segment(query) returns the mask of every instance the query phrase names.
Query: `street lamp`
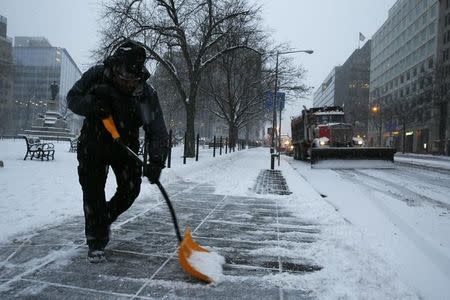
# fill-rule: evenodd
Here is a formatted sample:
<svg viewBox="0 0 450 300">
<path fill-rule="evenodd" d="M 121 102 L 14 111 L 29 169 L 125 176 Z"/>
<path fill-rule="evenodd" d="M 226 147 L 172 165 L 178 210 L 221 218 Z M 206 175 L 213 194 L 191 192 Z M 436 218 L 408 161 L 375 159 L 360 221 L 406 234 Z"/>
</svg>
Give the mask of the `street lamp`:
<svg viewBox="0 0 450 300">
<path fill-rule="evenodd" d="M 379 144 L 380 148 L 382 145 L 382 119 L 381 108 L 381 104 L 378 104 L 371 107 L 371 111 L 375 114 L 379 113 L 379 139 L 380 137 Z"/>
<path fill-rule="evenodd" d="M 275 151 L 276 144 L 275 139 L 275 132 L 277 125 L 276 111 L 277 103 L 278 81 L 278 73 L 279 59 L 279 55 L 289 54 L 294 53 L 299 53 L 301 52 L 309 54 L 313 54 L 314 50 L 293 50 L 289 51 L 277 51 L 276 53 L 276 57 L 275 80 L 274 97 L 273 102 L 273 120 L 271 136 L 271 146 L 270 153 L 273 154 Z M 278 130 L 278 143 L 280 146 L 281 142 L 281 104 L 280 107 L 280 122 Z M 273 171 L 274 167 L 274 163 L 273 158 L 271 155 L 271 168 Z"/>
</svg>

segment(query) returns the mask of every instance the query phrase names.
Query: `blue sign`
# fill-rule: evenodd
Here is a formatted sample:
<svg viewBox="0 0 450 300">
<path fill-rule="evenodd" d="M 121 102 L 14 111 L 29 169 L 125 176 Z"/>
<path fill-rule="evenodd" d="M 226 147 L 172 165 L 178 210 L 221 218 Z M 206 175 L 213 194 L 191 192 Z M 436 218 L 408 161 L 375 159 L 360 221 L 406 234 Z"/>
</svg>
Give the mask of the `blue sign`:
<svg viewBox="0 0 450 300">
<path fill-rule="evenodd" d="M 387 121 L 385 124 L 385 130 L 390 132 L 392 131 L 396 131 L 397 129 L 397 124 L 396 124 L 397 122 L 393 120 L 394 121 Z"/>
<path fill-rule="evenodd" d="M 269 90 L 264 92 L 264 100 L 266 108 L 270 110 L 274 108 L 273 107 L 274 94 L 272 90 Z M 281 106 L 282 111 L 284 109 L 285 105 L 285 93 L 283 92 L 277 92 L 277 106 L 278 110 Z"/>
</svg>

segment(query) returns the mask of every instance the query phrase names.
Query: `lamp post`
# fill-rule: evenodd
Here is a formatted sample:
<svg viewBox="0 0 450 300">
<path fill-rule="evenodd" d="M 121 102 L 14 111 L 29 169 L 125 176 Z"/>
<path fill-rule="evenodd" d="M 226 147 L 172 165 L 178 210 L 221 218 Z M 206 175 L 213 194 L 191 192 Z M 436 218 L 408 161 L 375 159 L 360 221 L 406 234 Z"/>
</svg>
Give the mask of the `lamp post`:
<svg viewBox="0 0 450 300">
<path fill-rule="evenodd" d="M 382 121 L 381 106 L 379 103 L 371 108 L 371 110 L 374 114 L 378 113 L 379 115 L 379 145 L 381 148 L 382 144 Z"/>
<path fill-rule="evenodd" d="M 277 115 L 276 117 L 277 111 L 276 112 L 277 104 L 278 81 L 278 79 L 279 56 L 281 55 L 294 53 L 298 53 L 302 52 L 304 53 L 311 54 L 315 51 L 311 50 L 293 50 L 289 51 L 277 51 L 276 53 L 276 57 L 275 80 L 274 94 L 273 105 L 273 114 L 271 138 L 271 147 L 270 152 L 272 155 L 275 151 L 276 146 L 275 137 L 275 131 L 277 128 Z M 280 120 L 278 128 L 278 143 L 280 146 L 281 140 L 281 104 L 280 107 Z M 271 163 L 271 169 L 274 169 L 274 165 L 275 164 Z M 271 160 L 273 159 L 272 157 Z"/>
</svg>

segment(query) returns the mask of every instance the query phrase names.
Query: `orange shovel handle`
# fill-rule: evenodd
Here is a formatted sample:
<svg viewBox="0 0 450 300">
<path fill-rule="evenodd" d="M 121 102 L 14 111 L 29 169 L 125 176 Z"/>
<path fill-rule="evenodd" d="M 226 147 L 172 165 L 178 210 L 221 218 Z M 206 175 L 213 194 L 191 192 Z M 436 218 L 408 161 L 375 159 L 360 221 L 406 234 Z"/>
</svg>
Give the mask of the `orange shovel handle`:
<svg viewBox="0 0 450 300">
<path fill-rule="evenodd" d="M 102 119 L 103 124 L 109 133 L 110 133 L 114 140 L 116 140 L 120 138 L 120 134 L 118 132 L 113 119 L 112 115 L 111 115 L 104 119 Z"/>
</svg>

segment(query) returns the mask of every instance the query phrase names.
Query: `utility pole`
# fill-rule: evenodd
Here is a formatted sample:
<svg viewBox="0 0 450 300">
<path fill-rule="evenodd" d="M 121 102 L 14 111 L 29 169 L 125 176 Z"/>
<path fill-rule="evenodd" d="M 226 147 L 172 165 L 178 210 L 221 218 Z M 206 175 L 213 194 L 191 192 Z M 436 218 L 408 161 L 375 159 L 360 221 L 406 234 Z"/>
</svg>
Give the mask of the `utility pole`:
<svg viewBox="0 0 450 300">
<path fill-rule="evenodd" d="M 282 52 L 278 51 L 276 52 L 276 56 L 275 79 L 275 85 L 273 103 L 273 112 L 272 127 L 271 138 L 272 138 L 270 151 L 271 155 L 271 169 L 274 169 L 273 156 L 276 146 L 275 135 L 277 124 L 277 105 L 278 83 L 278 77 L 279 59 L 279 55 L 304 52 L 304 53 L 311 54 L 315 51 L 311 50 L 292 50 L 290 51 L 286 51 Z M 280 107 L 280 118 L 278 134 L 278 142 L 280 147 L 281 141 L 281 104 Z"/>
<path fill-rule="evenodd" d="M 273 113 L 271 139 L 271 147 L 270 152 L 272 155 L 275 151 L 276 144 L 275 140 L 276 122 L 277 124 L 276 115 L 277 99 L 278 79 L 278 73 L 279 57 L 279 53 L 277 50 L 276 57 L 275 77 L 275 84 L 273 102 Z"/>
</svg>

